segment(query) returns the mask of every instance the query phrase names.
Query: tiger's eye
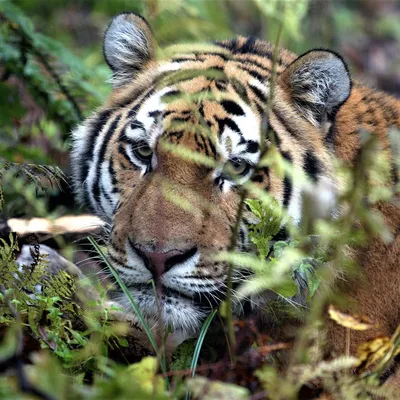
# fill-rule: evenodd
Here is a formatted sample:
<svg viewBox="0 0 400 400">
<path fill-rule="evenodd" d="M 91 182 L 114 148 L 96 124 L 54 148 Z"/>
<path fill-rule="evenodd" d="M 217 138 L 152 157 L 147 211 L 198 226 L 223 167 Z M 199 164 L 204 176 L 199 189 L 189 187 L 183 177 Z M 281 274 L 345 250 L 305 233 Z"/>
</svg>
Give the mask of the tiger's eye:
<svg viewBox="0 0 400 400">
<path fill-rule="evenodd" d="M 138 156 L 139 157 L 143 159 L 150 159 L 153 153 L 152 149 L 146 144 L 139 143 L 135 149 L 135 151 Z"/>
<path fill-rule="evenodd" d="M 244 175 L 247 172 L 249 168 L 249 164 L 244 160 L 232 160 L 227 163 L 227 172 L 234 176 Z"/>
</svg>

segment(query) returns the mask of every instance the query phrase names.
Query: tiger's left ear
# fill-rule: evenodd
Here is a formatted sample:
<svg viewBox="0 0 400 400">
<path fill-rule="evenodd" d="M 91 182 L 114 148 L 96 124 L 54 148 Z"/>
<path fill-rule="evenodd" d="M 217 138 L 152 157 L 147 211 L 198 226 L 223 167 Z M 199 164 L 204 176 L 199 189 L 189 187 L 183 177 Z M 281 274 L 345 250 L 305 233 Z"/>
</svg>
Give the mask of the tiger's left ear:
<svg viewBox="0 0 400 400">
<path fill-rule="evenodd" d="M 109 65 L 113 72 L 113 87 L 119 87 L 131 82 L 137 73 L 144 69 L 147 63 L 154 59 L 155 47 L 153 35 L 147 21 L 142 17 L 134 13 L 123 13 L 114 17 L 110 23 L 104 35 L 104 39 L 103 50 L 105 59 Z"/>
<path fill-rule="evenodd" d="M 278 82 L 288 90 L 293 101 L 296 107 L 303 115 L 308 120 L 316 126 L 321 127 L 325 123 L 333 118 L 340 106 L 346 101 L 350 94 L 351 88 L 351 79 L 346 64 L 340 56 L 330 51 L 322 50 L 312 50 L 298 58 L 282 72 Z"/>
</svg>

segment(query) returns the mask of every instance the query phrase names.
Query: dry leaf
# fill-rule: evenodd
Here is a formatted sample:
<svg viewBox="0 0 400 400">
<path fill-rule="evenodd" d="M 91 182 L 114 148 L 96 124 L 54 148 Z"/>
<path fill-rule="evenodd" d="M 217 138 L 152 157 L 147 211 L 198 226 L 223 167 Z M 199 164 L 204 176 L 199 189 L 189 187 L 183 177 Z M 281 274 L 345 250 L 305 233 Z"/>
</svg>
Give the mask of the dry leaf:
<svg viewBox="0 0 400 400">
<path fill-rule="evenodd" d="M 384 362 L 387 363 L 390 359 L 394 359 L 400 352 L 400 346 L 396 347 L 395 343 L 400 333 L 400 324 L 391 338 L 385 336 L 376 338 L 368 341 L 360 345 L 357 350 L 357 357 L 360 361 L 360 366 L 359 364 L 358 370 L 362 372 L 368 369 L 380 361 L 386 356 L 390 357 Z"/>
<path fill-rule="evenodd" d="M 383 358 L 387 353 L 390 349 L 392 345 L 389 337 L 379 337 L 366 342 L 361 344 L 358 348 L 357 353 L 357 357 L 360 361 L 360 364 L 358 368 L 361 372 L 369 368 Z"/>
<path fill-rule="evenodd" d="M 328 313 L 330 318 L 340 325 L 344 327 L 349 328 L 353 330 L 365 330 L 378 327 L 372 321 L 367 317 L 362 315 L 354 314 L 350 314 L 344 313 L 339 310 L 332 305 L 330 305 L 328 309 Z"/>
</svg>

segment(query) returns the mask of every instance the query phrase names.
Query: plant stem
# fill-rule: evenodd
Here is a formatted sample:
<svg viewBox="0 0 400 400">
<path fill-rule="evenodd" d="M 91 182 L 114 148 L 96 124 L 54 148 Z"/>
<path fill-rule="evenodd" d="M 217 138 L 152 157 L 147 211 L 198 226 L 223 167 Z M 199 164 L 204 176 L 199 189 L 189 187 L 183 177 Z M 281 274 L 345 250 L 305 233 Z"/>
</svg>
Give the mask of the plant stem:
<svg viewBox="0 0 400 400">
<path fill-rule="evenodd" d="M 228 333 L 230 352 L 233 359 L 235 356 L 234 348 L 236 344 L 235 339 L 233 323 L 232 300 L 233 271 L 233 264 L 229 263 L 227 282 L 226 315 L 226 322 Z M 246 190 L 242 189 L 240 196 L 238 209 L 236 217 L 236 221 L 232 231 L 231 240 L 229 248 L 230 252 L 235 250 L 237 243 L 237 237 L 239 232 L 240 226 L 241 221 L 244 208 L 244 201 L 246 197 Z"/>
</svg>

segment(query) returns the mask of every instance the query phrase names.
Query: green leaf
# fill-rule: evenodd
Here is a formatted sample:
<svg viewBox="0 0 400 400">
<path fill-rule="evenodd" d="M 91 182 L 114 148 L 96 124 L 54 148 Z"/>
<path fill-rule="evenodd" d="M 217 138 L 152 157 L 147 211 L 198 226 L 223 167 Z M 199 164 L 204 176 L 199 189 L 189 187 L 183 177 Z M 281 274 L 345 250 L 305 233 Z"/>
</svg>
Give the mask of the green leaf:
<svg viewBox="0 0 400 400">
<path fill-rule="evenodd" d="M 245 201 L 246 204 L 254 215 L 259 221 L 258 223 L 249 225 L 249 236 L 251 241 L 256 245 L 260 258 L 263 259 L 268 255 L 270 247 L 269 242 L 279 231 L 282 223 L 282 208 L 277 202 L 277 201 L 271 198 L 271 200 L 267 203 L 261 200 L 249 199 Z"/>
<path fill-rule="evenodd" d="M 285 298 L 288 298 L 293 296 L 297 294 L 298 290 L 298 287 L 294 281 L 290 279 L 289 279 L 284 282 L 280 283 L 276 287 L 271 289 L 280 295 Z"/>
<path fill-rule="evenodd" d="M 194 339 L 190 339 L 185 341 L 178 346 L 173 353 L 171 358 L 172 360 L 169 365 L 170 370 L 176 371 L 181 370 L 186 370 L 190 365 L 192 363 L 196 340 Z"/>
</svg>

